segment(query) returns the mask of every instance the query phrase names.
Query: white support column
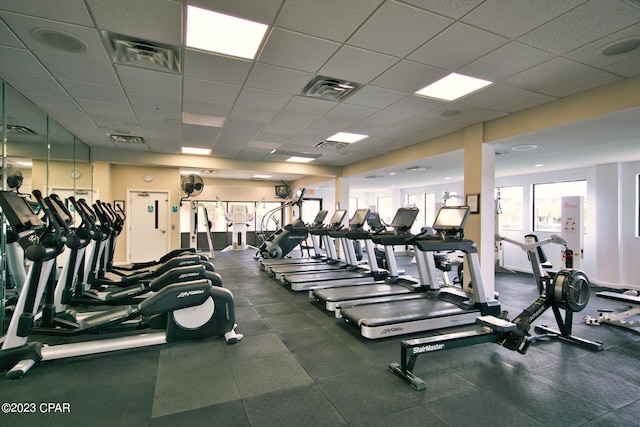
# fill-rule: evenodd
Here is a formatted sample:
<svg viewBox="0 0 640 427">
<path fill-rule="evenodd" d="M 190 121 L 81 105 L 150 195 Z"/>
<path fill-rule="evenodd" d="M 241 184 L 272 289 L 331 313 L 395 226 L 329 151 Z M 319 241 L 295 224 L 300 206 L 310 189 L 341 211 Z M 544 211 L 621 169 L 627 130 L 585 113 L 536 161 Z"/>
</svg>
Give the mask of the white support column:
<svg viewBox="0 0 640 427">
<path fill-rule="evenodd" d="M 483 143 L 483 123 L 467 127 L 464 134 L 464 189 L 465 195 L 479 195 L 478 202 L 478 213 L 470 216 L 465 229 L 465 236 L 477 243 L 480 262 L 481 275 L 487 297 L 492 299 L 495 289 L 495 265 L 494 261 L 495 233 L 494 193 L 495 181 L 495 149 L 493 145 Z"/>
</svg>

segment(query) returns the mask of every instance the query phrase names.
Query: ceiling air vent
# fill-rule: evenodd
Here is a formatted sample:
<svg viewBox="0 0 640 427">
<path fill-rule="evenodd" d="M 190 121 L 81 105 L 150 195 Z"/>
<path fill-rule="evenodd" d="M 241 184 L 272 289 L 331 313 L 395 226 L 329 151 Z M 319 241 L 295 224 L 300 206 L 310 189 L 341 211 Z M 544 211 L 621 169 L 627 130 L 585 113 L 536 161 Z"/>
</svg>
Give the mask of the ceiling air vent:
<svg viewBox="0 0 640 427">
<path fill-rule="evenodd" d="M 352 94 L 362 86 L 357 83 L 324 76 L 315 76 L 299 93 L 299 94 L 307 97 L 335 101 L 342 101 Z"/>
<path fill-rule="evenodd" d="M 109 136 L 112 142 L 118 143 L 135 144 L 145 144 L 145 141 L 143 137 L 130 135 L 123 135 L 109 134 Z"/>
<path fill-rule="evenodd" d="M 177 74 L 181 74 L 181 62 L 180 51 L 177 47 L 165 44 L 143 40 L 128 36 L 102 31 L 102 35 L 107 45 L 113 60 L 116 64 L 120 64 L 166 72 Z"/>
<path fill-rule="evenodd" d="M 349 145 L 349 144 L 344 142 L 330 141 L 328 141 L 324 140 L 314 145 L 314 147 L 333 150 L 339 149 Z"/>
<path fill-rule="evenodd" d="M 14 125 L 8 124 L 6 127 L 7 133 L 25 135 L 37 135 L 37 133 L 33 130 L 25 126 L 19 125 Z"/>
</svg>

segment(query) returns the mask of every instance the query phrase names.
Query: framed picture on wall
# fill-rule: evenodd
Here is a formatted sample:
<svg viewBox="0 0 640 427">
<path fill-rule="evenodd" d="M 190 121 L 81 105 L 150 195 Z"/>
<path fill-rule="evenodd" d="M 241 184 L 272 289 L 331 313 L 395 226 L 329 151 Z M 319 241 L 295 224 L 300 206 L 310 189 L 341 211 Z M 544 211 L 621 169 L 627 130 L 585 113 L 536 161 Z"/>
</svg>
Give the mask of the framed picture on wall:
<svg viewBox="0 0 640 427">
<path fill-rule="evenodd" d="M 469 206 L 471 215 L 472 214 L 479 214 L 479 202 L 480 204 L 479 194 L 469 194 L 467 195 L 466 196 L 466 205 Z"/>
</svg>

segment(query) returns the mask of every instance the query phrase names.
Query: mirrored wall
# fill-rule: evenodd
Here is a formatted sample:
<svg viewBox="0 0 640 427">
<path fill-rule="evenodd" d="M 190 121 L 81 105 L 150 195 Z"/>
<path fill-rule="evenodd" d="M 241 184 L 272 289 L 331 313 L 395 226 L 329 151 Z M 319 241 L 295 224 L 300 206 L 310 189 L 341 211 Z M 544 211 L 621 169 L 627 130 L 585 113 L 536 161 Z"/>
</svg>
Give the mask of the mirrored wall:
<svg viewBox="0 0 640 427">
<path fill-rule="evenodd" d="M 0 132 L 2 139 L 1 174 L 2 190 L 17 192 L 28 198 L 32 197 L 31 192 L 36 188 L 46 195 L 55 192 L 64 198 L 73 195 L 81 196 L 87 194 L 90 200 L 92 193 L 92 170 L 89 147 L 6 83 L 0 80 Z M 2 258 L 0 265 L 0 298 L 2 302 L 0 313 L 0 323 L 4 325 L 5 319 L 5 303 L 12 298 L 21 284 L 17 278 L 22 276 L 8 268 L 6 247 L 7 224 L 2 217 L 2 240 L 0 244 L 0 254 Z"/>
</svg>

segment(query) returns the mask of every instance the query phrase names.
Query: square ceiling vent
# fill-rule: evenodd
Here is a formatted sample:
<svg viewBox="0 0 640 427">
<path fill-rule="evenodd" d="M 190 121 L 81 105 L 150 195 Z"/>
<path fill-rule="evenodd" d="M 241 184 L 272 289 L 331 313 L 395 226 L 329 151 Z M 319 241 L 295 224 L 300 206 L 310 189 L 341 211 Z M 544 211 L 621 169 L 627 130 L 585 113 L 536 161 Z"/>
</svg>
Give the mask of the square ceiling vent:
<svg viewBox="0 0 640 427">
<path fill-rule="evenodd" d="M 133 37 L 102 31 L 102 35 L 107 45 L 113 60 L 117 64 L 126 65 L 176 74 L 181 74 L 181 60 L 180 51 L 177 47 L 156 42 L 148 41 Z"/>
<path fill-rule="evenodd" d="M 322 148 L 325 149 L 336 150 L 344 147 L 349 145 L 349 143 L 344 142 L 330 141 L 324 140 L 314 145 L 314 147 Z"/>
<path fill-rule="evenodd" d="M 357 83 L 330 77 L 320 76 L 315 76 L 299 93 L 300 95 L 312 98 L 336 101 L 342 101 L 359 89 L 362 85 Z"/>
<path fill-rule="evenodd" d="M 145 141 L 143 137 L 131 135 L 125 135 L 109 134 L 109 137 L 111 141 L 116 143 L 133 144 L 145 144 Z"/>
</svg>

